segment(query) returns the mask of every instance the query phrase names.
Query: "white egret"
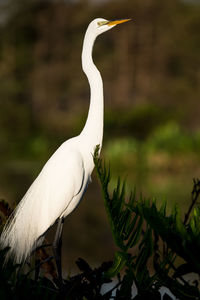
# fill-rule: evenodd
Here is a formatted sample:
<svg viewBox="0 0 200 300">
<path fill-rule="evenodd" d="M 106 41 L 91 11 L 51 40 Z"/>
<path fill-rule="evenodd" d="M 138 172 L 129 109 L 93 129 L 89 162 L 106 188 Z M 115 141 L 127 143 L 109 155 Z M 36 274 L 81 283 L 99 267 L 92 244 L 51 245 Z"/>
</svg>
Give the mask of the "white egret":
<svg viewBox="0 0 200 300">
<path fill-rule="evenodd" d="M 58 274 L 61 278 L 61 262 L 59 256 L 55 254 L 59 248 L 63 222 L 64 218 L 74 210 L 83 196 L 89 182 L 94 167 L 93 158 L 93 153 L 96 145 L 102 145 L 103 131 L 103 85 L 100 73 L 93 62 L 92 55 L 93 44 L 97 36 L 119 24 L 131 20 L 127 19 L 109 21 L 101 18 L 97 18 L 90 23 L 87 29 L 83 43 L 82 56 L 82 67 L 88 79 L 90 87 L 90 103 L 88 115 L 85 126 L 79 135 L 64 142 L 50 158 L 47 162 L 38 176 L 28 190 L 23 198 L 20 202 L 4 227 L 0 240 L 0 248 L 10 247 L 6 259 L 11 257 L 15 263 L 24 263 L 34 249 L 43 242 L 44 233 L 58 220 L 58 225 L 55 240 L 53 245 L 58 269 Z"/>
</svg>

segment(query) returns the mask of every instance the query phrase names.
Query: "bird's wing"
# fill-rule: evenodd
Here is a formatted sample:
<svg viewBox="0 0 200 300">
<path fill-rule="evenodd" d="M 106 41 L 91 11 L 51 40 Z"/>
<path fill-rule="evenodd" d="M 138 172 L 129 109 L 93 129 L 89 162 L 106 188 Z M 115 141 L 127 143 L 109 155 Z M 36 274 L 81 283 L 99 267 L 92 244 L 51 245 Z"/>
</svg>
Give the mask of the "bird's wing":
<svg viewBox="0 0 200 300">
<path fill-rule="evenodd" d="M 41 191 L 39 192 L 40 204 L 40 210 L 43 220 L 48 226 L 52 225 L 59 216 L 61 216 L 68 206 L 73 200 L 75 196 L 82 193 L 83 186 L 85 181 L 85 172 L 83 160 L 80 152 L 73 149 L 73 151 L 68 150 L 63 152 L 59 151 L 55 153 L 45 166 L 42 171 L 38 178 L 38 183 L 35 184 L 38 185 L 38 191 L 41 185 Z"/>
<path fill-rule="evenodd" d="M 0 243 L 2 247 L 10 247 L 8 255 L 13 255 L 14 260 L 17 262 L 21 262 L 25 260 L 30 253 L 36 243 L 37 239 L 50 227 L 63 212 L 67 206 L 72 201 L 74 196 L 81 192 L 84 179 L 85 178 L 83 160 L 80 153 L 69 147 L 63 147 L 61 146 L 53 155 L 46 164 L 39 175 L 30 187 L 25 195 L 17 207 L 7 223 L 1 236 Z"/>
</svg>

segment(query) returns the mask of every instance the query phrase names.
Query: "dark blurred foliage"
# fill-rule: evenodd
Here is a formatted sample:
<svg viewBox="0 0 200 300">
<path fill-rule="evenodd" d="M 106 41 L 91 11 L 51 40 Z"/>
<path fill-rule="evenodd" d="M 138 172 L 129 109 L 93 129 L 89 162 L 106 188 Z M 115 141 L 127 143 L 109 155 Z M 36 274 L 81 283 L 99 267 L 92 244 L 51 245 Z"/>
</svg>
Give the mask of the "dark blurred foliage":
<svg viewBox="0 0 200 300">
<path fill-rule="evenodd" d="M 200 108 L 198 102 L 200 91 L 199 87 L 200 43 L 199 39 L 200 19 L 200 5 L 174 0 L 162 2 L 157 0 L 139 1 L 110 1 L 106 3 L 97 5 L 93 2 L 83 1 L 30 1 L 25 0 L 15 1 L 4 1 L 2 8 L 2 20 L 0 28 L 0 118 L 0 150 L 3 156 L 12 155 L 41 155 L 56 144 L 70 136 L 79 133 L 88 109 L 89 91 L 87 82 L 81 70 L 80 57 L 83 37 L 87 25 L 94 17 L 101 16 L 109 19 L 127 17 L 132 17 L 133 21 L 110 32 L 99 38 L 94 52 L 95 60 L 102 73 L 105 85 L 105 99 L 106 111 L 111 111 L 114 119 L 118 125 L 117 130 L 142 138 L 156 125 L 166 119 L 165 112 L 173 118 L 192 128 L 197 127 Z M 138 111 L 138 115 L 128 113 L 137 106 L 145 105 L 151 103 L 149 111 Z M 106 137 L 115 134 L 109 124 L 110 114 L 106 120 Z M 123 110 L 123 118 L 118 116 Z"/>
</svg>

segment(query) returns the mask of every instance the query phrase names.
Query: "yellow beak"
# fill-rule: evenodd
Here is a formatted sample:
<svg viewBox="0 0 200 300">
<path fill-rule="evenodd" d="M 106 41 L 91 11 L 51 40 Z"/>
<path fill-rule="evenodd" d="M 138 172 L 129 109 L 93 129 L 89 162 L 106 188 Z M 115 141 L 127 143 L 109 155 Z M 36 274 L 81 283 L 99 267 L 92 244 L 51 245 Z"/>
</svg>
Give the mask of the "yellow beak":
<svg viewBox="0 0 200 300">
<path fill-rule="evenodd" d="M 130 18 L 128 19 L 122 19 L 118 20 L 110 21 L 106 24 L 109 26 L 111 26 L 123 23 L 132 20 Z"/>
</svg>

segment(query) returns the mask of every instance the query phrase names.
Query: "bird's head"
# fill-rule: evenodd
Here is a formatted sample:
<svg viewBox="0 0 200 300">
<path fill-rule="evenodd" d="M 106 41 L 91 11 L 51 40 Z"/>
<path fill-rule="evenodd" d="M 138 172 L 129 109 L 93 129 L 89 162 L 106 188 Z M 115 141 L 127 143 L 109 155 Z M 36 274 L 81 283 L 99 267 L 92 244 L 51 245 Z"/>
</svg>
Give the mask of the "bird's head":
<svg viewBox="0 0 200 300">
<path fill-rule="evenodd" d="M 110 21 L 102 18 L 96 18 L 98 19 L 94 19 L 89 25 L 89 29 L 97 36 L 104 32 L 108 31 L 109 30 L 117 25 L 131 20 L 132 19 L 122 19 L 114 20 Z"/>
</svg>

